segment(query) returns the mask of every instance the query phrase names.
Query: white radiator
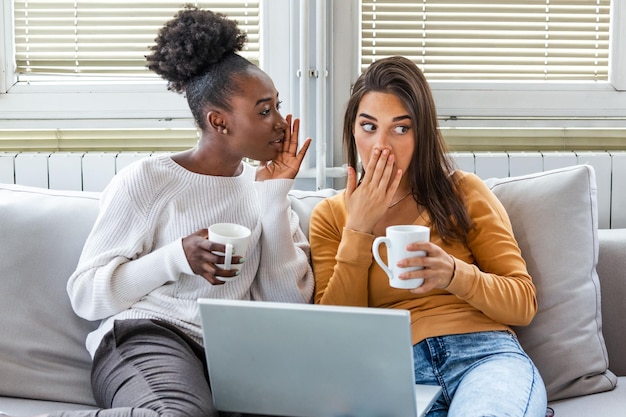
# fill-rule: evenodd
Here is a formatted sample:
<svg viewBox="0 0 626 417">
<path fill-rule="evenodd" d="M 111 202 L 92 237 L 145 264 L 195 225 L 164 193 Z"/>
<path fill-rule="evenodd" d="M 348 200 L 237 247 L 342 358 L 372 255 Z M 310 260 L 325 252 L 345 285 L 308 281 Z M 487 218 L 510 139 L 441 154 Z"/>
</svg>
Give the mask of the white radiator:
<svg viewBox="0 0 626 417">
<path fill-rule="evenodd" d="M 143 157 L 150 156 L 151 152 L 55 152 L 51 153 L 43 152 L 30 152 L 16 153 L 2 152 L 0 156 L 0 182 L 63 190 L 102 191 L 111 179 L 117 172 L 130 163 Z"/>
<path fill-rule="evenodd" d="M 473 172 L 483 178 L 516 176 L 579 164 L 589 164 L 595 168 L 598 192 L 599 228 L 626 228 L 626 151 L 608 152 L 601 151 L 573 152 L 563 152 L 454 152 L 452 155 L 460 168 L 466 171 Z M 121 169 L 133 161 L 151 155 L 151 152 L 55 152 L 51 153 L 35 152 L 13 153 L 5 152 L 0 154 L 0 183 L 11 183 L 55 189 L 97 191 L 101 191 L 114 175 Z"/>
<path fill-rule="evenodd" d="M 484 179 L 495 177 L 509 177 L 545 171 L 578 164 L 589 164 L 595 169 L 597 187 L 598 211 L 599 228 L 626 228 L 626 151 L 606 152 L 602 151 L 560 152 L 550 152 L 456 152 L 452 154 L 460 169 L 475 173 L 480 177 Z"/>
</svg>

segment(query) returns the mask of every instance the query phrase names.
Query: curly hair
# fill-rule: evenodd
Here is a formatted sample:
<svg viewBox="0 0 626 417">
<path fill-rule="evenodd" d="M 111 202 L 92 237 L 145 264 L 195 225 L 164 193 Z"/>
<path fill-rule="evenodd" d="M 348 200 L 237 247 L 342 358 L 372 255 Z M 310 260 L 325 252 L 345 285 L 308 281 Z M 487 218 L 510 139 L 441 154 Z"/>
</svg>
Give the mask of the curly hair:
<svg viewBox="0 0 626 417">
<path fill-rule="evenodd" d="M 363 97 L 370 92 L 376 92 L 394 94 L 403 104 L 415 125 L 414 134 L 415 149 L 407 173 L 410 179 L 412 192 L 415 201 L 425 207 L 435 227 L 444 241 L 458 240 L 465 244 L 473 224 L 463 203 L 461 189 L 450 174 L 454 169 L 454 163 L 448 156 L 445 143 L 438 128 L 437 114 L 434 100 L 426 79 L 415 63 L 404 57 L 395 56 L 376 61 L 369 66 L 359 77 L 353 86 L 344 117 L 343 142 L 349 165 L 356 170 L 358 162 L 358 153 L 353 133 L 358 107 Z"/>
<path fill-rule="evenodd" d="M 206 106 L 210 105 L 226 110 L 231 110 L 229 97 L 240 92 L 236 78 L 245 75 L 249 68 L 256 66 L 238 54 L 247 40 L 246 34 L 240 31 L 236 21 L 228 19 L 225 15 L 201 9 L 188 4 L 159 30 L 154 45 L 149 48 L 153 52 L 146 56 L 147 68 L 168 81 L 168 89 L 185 95 L 190 109 L 197 125 L 202 131 L 207 127 L 204 116 Z"/>
</svg>

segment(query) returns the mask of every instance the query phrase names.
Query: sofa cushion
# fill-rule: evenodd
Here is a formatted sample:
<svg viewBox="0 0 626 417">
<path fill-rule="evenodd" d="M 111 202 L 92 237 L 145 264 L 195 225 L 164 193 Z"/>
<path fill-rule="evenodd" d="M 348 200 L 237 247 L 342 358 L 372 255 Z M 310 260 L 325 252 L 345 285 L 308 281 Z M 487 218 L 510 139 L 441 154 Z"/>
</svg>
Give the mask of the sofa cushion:
<svg viewBox="0 0 626 417">
<path fill-rule="evenodd" d="M 617 386 L 614 390 L 595 395 L 576 397 L 564 399 L 549 403 L 553 409 L 556 417 L 592 417 L 596 416 L 611 417 L 623 417 L 626 409 L 626 377 L 619 377 Z"/>
<path fill-rule="evenodd" d="M 326 198 L 336 195 L 339 191 L 328 188 L 315 191 L 293 190 L 289 191 L 289 196 L 291 203 L 292 210 L 298 215 L 300 224 L 302 230 L 308 238 L 309 234 L 309 219 L 314 207 L 320 202 Z"/>
<path fill-rule="evenodd" d="M 626 317 L 626 228 L 618 228 L 616 229 L 602 229 L 598 230 L 600 250 L 597 269 L 601 284 L 602 302 L 603 333 L 608 351 L 610 369 L 617 375 L 626 379 L 626 355 L 624 349 L 626 345 L 626 334 L 624 322 Z M 626 404 L 626 394 L 624 398 Z"/>
<path fill-rule="evenodd" d="M 64 192 L 20 186 L 0 184 L 0 235 L 4 244 L 0 253 L 0 305 L 6 314 L 0 315 L 0 363 L 2 367 L 0 381 L 0 395 L 88 404 L 94 404 L 89 377 L 91 360 L 85 348 L 86 335 L 96 327 L 96 323 L 87 322 L 76 316 L 71 307 L 66 291 L 67 280 L 75 268 L 85 240 L 97 215 L 98 207 L 98 194 L 79 192 Z"/>
<path fill-rule="evenodd" d="M 539 308 L 536 316 L 529 326 L 515 329 L 523 346 L 535 362 L 546 384 L 549 401 L 610 390 L 616 386 L 616 377 L 608 368 L 608 356 L 602 332 L 602 324 L 599 281 L 596 269 L 598 258 L 597 212 L 595 174 L 591 166 L 579 165 L 571 167 L 518 177 L 485 180 L 509 213 L 515 235 L 530 273 L 537 288 Z"/>
</svg>

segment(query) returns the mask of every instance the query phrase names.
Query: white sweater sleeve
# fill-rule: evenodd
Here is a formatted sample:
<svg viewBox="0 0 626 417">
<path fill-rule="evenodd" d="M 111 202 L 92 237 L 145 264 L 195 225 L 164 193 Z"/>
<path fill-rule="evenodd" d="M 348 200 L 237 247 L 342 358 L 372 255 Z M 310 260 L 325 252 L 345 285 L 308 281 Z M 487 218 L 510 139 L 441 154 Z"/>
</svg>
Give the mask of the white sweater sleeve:
<svg viewBox="0 0 626 417">
<path fill-rule="evenodd" d="M 256 279 L 252 289 L 252 298 L 260 300 L 303 303 L 311 303 L 314 285 L 312 269 L 310 263 L 310 245 L 299 225 L 298 215 L 292 211 L 287 194 L 293 184 L 293 180 L 281 179 L 255 182 L 255 189 L 260 202 L 260 210 L 262 227 L 261 246 L 261 257 Z"/>
<path fill-rule="evenodd" d="M 113 315 L 128 308 L 154 289 L 168 282 L 177 280 L 183 273 L 192 274 L 182 246 L 182 238 L 152 251 L 152 237 L 155 231 L 149 230 L 145 216 L 135 205 L 131 204 L 122 187 L 102 193 L 100 213 L 84 246 L 77 268 L 68 280 L 67 291 L 74 309 L 78 315 L 88 320 L 99 320 Z"/>
</svg>

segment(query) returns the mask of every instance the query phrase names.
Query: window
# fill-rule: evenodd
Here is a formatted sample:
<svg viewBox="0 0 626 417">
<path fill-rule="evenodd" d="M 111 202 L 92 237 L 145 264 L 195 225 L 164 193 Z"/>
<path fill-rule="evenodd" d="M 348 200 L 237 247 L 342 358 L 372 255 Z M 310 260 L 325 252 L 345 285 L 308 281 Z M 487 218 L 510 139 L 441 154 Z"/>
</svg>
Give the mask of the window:
<svg viewBox="0 0 626 417">
<path fill-rule="evenodd" d="M 515 0 L 504 1 L 430 0 L 407 2 L 388 0 L 363 0 L 361 15 L 361 67 L 364 68 L 379 57 L 394 55 L 404 55 L 418 64 L 429 80 L 486 80 L 490 81 L 505 80 L 518 81 L 527 80 L 608 81 L 608 73 L 610 0 Z"/>
<path fill-rule="evenodd" d="M 334 68 L 351 67 L 356 74 L 375 57 L 398 53 L 412 56 L 424 69 L 436 99 L 442 127 L 523 127 L 536 126 L 624 128 L 626 123 L 626 5 L 623 1 L 597 0 L 485 0 L 480 2 L 464 0 L 421 0 L 414 2 L 395 0 L 361 0 L 359 7 L 335 6 L 335 22 L 341 22 L 343 32 L 351 25 L 359 38 L 336 37 L 333 48 L 342 52 L 334 55 Z M 491 40 L 513 33 L 518 38 L 507 41 L 516 46 L 504 51 Z M 505 18 L 513 25 L 519 21 L 521 30 L 503 29 L 499 21 Z M 337 108 L 347 99 L 345 90 L 334 102 Z M 482 30 L 490 25 L 495 20 L 496 35 Z M 479 38 L 467 45 L 458 38 L 471 36 Z M 513 18 L 515 13 L 529 12 L 529 17 Z M 348 14 L 356 14 L 357 18 L 347 18 Z M 409 23 L 405 17 L 418 22 Z M 452 58 L 460 52 L 461 58 Z"/>
<path fill-rule="evenodd" d="M 178 11 L 181 3 L 169 0 L 109 1 L 84 1 L 14 0 L 15 57 L 17 81 L 30 82 L 43 79 L 61 81 L 65 79 L 82 78 L 123 80 L 157 77 L 145 67 L 145 57 L 160 27 Z M 193 4 L 224 14 L 237 21 L 241 30 L 247 34 L 248 40 L 242 55 L 254 63 L 259 64 L 259 1 L 224 0 L 220 1 L 198 1 Z"/>
<path fill-rule="evenodd" d="M 65 137 L 74 138 L 75 134 L 69 131 L 83 132 L 87 130 L 112 133 L 112 142 L 123 146 L 123 133 L 125 129 L 137 130 L 146 129 L 143 133 L 130 136 L 149 139 L 148 133 L 154 129 L 180 129 L 195 138 L 193 122 L 184 98 L 166 89 L 165 82 L 145 69 L 145 56 L 160 26 L 174 15 L 185 2 L 158 0 L 127 2 L 120 0 L 106 2 L 94 0 L 73 1 L 63 0 L 0 0 L 0 20 L 4 23 L 0 32 L 0 91 L 7 94 L 0 94 L 0 128 L 8 133 L 9 141 L 4 143 L 16 143 L 11 138 L 24 136 L 11 131 L 33 130 L 35 138 L 44 130 L 46 137 L 58 137 L 60 144 Z M 243 53 L 246 57 L 263 65 L 261 6 L 261 0 L 189 1 L 199 7 L 206 7 L 236 19 L 248 35 L 247 49 Z M 160 136 L 178 138 L 179 134 Z M 91 149 L 86 143 L 84 149 Z"/>
</svg>

